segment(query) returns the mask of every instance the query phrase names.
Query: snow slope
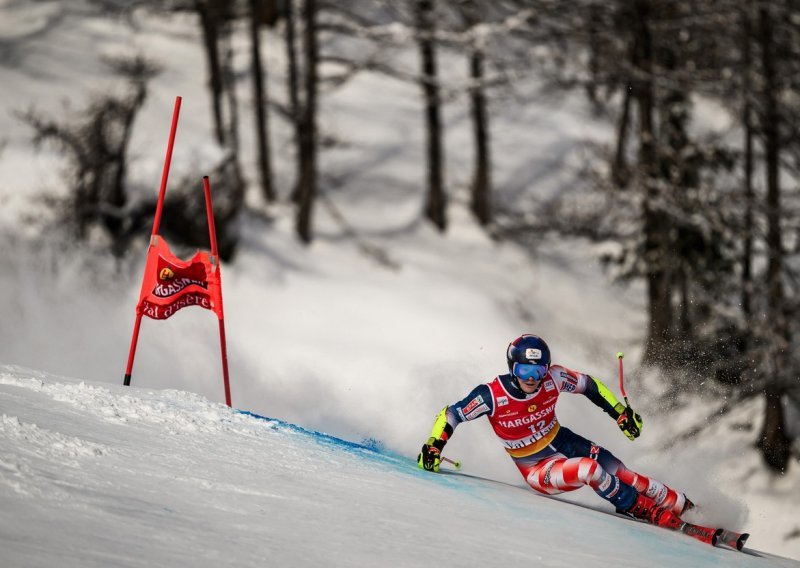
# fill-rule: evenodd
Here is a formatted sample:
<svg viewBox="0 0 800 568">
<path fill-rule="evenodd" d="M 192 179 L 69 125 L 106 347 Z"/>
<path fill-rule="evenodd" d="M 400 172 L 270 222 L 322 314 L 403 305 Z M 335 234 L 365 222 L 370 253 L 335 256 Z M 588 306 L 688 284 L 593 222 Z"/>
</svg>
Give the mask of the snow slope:
<svg viewBox="0 0 800 568">
<path fill-rule="evenodd" d="M 521 488 L 464 475 L 434 475 L 418 470 L 411 459 L 382 450 L 380 446 L 354 444 L 277 421 L 238 413 L 195 394 L 173 390 L 158 391 L 93 383 L 3 365 L 0 369 L 0 540 L 4 566 L 104 567 L 109 566 L 375 566 L 420 566 L 432 563 L 468 566 L 599 566 L 611 561 L 621 565 L 678 566 L 800 566 L 797 562 L 746 549 L 746 554 L 710 547 L 684 536 L 589 509 L 538 496 Z"/>
</svg>

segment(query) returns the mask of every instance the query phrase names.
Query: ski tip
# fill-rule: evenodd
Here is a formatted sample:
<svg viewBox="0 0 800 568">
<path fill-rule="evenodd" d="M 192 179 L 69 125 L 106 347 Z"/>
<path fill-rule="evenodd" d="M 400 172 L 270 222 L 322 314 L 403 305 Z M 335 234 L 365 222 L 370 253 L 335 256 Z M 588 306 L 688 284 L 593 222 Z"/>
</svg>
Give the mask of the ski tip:
<svg viewBox="0 0 800 568">
<path fill-rule="evenodd" d="M 745 544 L 750 536 L 749 533 L 744 533 L 739 536 L 739 537 L 736 542 L 736 546 L 737 550 L 741 551 L 744 547 Z"/>
<path fill-rule="evenodd" d="M 720 538 L 721 543 L 731 548 L 735 548 L 736 550 L 741 551 L 750 535 L 747 533 L 740 533 L 723 529 Z"/>
</svg>

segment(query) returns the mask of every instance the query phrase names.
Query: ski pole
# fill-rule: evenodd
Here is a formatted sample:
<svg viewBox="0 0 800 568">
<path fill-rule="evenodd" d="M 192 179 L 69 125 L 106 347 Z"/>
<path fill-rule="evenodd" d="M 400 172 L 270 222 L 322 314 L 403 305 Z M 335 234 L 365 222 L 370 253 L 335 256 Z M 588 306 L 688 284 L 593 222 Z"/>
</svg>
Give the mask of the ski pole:
<svg viewBox="0 0 800 568">
<path fill-rule="evenodd" d="M 628 400 L 627 395 L 624 389 L 623 368 L 623 361 L 624 355 L 621 351 L 616 353 L 619 361 L 619 369 L 620 389 L 625 401 L 625 414 L 627 417 L 633 424 L 632 428 L 636 431 L 630 439 L 632 440 L 640 435 L 641 431 L 641 417 L 633 411 Z M 623 429 L 626 433 L 627 436 L 627 431 Z"/>
<path fill-rule="evenodd" d="M 460 469 L 462 465 L 460 461 L 450 459 L 444 456 L 440 456 L 441 461 L 443 461 L 452 464 L 455 468 L 456 470 L 460 470 Z"/>
<path fill-rule="evenodd" d="M 625 389 L 624 388 L 623 360 L 624 356 L 623 352 L 619 351 L 616 355 L 618 359 L 619 363 L 619 374 L 620 390 L 624 398 L 625 404 L 626 402 L 626 407 L 630 407 Z"/>
</svg>

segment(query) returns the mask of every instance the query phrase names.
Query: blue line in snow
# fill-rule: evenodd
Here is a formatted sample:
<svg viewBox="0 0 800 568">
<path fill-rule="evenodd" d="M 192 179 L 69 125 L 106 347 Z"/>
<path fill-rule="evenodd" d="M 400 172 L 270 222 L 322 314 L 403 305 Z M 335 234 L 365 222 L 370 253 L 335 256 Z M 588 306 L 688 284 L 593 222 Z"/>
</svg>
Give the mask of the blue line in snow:
<svg viewBox="0 0 800 568">
<path fill-rule="evenodd" d="M 341 448 L 360 455 L 364 455 L 380 461 L 411 462 L 409 458 L 387 451 L 380 441 L 370 438 L 358 443 L 346 440 L 324 433 L 307 429 L 285 421 L 260 415 L 246 410 L 234 409 L 238 413 L 275 424 L 283 429 L 310 437 L 320 443 Z"/>
<path fill-rule="evenodd" d="M 459 476 L 441 475 L 433 475 L 418 468 L 416 460 L 387 450 L 379 440 L 370 438 L 358 443 L 346 440 L 324 433 L 312 430 L 281 420 L 260 415 L 246 410 L 234 409 L 237 413 L 278 426 L 282 430 L 302 435 L 310 438 L 314 441 L 325 446 L 337 448 L 384 466 L 392 467 L 407 475 L 424 478 L 429 481 L 441 484 L 456 490 L 470 492 L 472 484 L 465 478 Z"/>
</svg>

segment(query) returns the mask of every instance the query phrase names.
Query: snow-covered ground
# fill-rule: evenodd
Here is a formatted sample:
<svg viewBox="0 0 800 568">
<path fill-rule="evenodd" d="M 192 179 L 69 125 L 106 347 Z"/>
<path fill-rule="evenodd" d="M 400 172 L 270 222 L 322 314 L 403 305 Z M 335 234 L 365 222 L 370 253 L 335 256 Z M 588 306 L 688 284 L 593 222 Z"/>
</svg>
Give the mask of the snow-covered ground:
<svg viewBox="0 0 800 568">
<path fill-rule="evenodd" d="M 327 195 L 368 243 L 381 248 L 401 269 L 391 271 L 363 254 L 322 205 L 316 211 L 318 238 L 308 249 L 296 243 L 286 209 L 274 208 L 269 219 L 253 209 L 243 216 L 243 243 L 235 262 L 222 267 L 234 407 L 354 441 L 371 440 L 384 450 L 378 455 L 303 434 L 293 428 L 232 413 L 217 404 L 223 400 L 216 326 L 210 312 L 187 308 L 165 323 L 144 320 L 131 389 L 121 387 L 145 251 L 135 250 L 117 266 L 91 253 L 24 236 L 42 229 L 21 221 L 43 210 L 33 198 L 42 191 L 59 191 L 61 162 L 51 149 L 32 152 L 29 131 L 10 114 L 32 106 L 57 115 L 65 98 L 77 107 L 110 82 L 97 56 L 141 50 L 166 66 L 138 120 L 133 143 L 135 183 L 156 192 L 174 96 L 184 96 L 171 180 L 190 173 L 201 176 L 212 153 L 204 66 L 196 22 L 187 15 L 168 22 L 141 16 L 138 30 L 93 15 L 83 2 L 0 0 L 0 294 L 5 299 L 0 320 L 0 362 L 41 371 L 5 367 L 1 379 L 0 538 L 18 565 L 49 565 L 67 558 L 66 566 L 247 563 L 268 559 L 310 565 L 324 559 L 350 564 L 418 565 L 444 557 L 467 565 L 539 563 L 550 566 L 624 560 L 661 565 L 724 565 L 766 561 L 706 548 L 685 538 L 532 494 L 484 422 L 461 426 L 446 451 L 464 462 L 464 476 L 435 476 L 416 471 L 413 462 L 438 410 L 503 370 L 506 342 L 526 331 L 546 337 L 559 363 L 595 374 L 615 388 L 617 350 L 626 351 L 628 395 L 646 419 L 643 437 L 631 444 L 611 420 L 582 397 L 564 396 L 557 409 L 562 422 L 610 449 L 631 466 L 686 490 L 702 507 L 693 520 L 750 530 L 752 549 L 800 559 L 800 469 L 795 462 L 781 479 L 766 473 L 753 446 L 755 431 L 737 427 L 759 415 L 758 401 L 743 406 L 697 439 L 663 450 L 670 436 L 703 419 L 714 404 L 701 400 L 674 416 L 654 409 L 655 378 L 637 372 L 644 323 L 642 287 L 610 285 L 586 243 L 545 241 L 535 252 L 492 241 L 471 221 L 464 204 L 471 145 L 462 100 L 447 105 L 448 181 L 454 192 L 451 228 L 444 237 L 419 220 L 423 197 L 421 109 L 416 88 L 367 75 L 322 98 L 322 130 L 350 144 L 324 153 L 320 170 L 348 182 Z M 578 140 L 606 133 L 573 96 L 560 101 L 496 102 L 493 126 L 497 188 L 504 200 L 565 188 L 584 155 Z M 286 126 L 273 120 L 278 186 L 288 193 L 293 164 Z M 277 39 L 267 47 L 272 93 L 281 98 L 283 64 Z M 608 511 L 587 488 L 563 499 Z M 252 131 L 242 126 L 243 148 L 252 148 Z M 463 61 L 450 57 L 450 69 L 464 69 Z M 248 84 L 242 83 L 242 100 L 249 100 Z"/>
<path fill-rule="evenodd" d="M 606 564 L 703 567 L 718 566 L 800 566 L 798 562 L 748 549 L 744 553 L 712 548 L 685 536 L 590 509 L 537 496 L 521 488 L 466 475 L 431 474 L 417 470 L 414 460 L 388 452 L 373 443 L 358 445 L 293 427 L 285 423 L 244 415 L 185 391 L 141 389 L 80 381 L 6 366 L 0 368 L 0 537 L 4 566 L 48 567 L 167 566 L 424 566 L 433 563 L 466 566 L 601 566 Z"/>
</svg>

